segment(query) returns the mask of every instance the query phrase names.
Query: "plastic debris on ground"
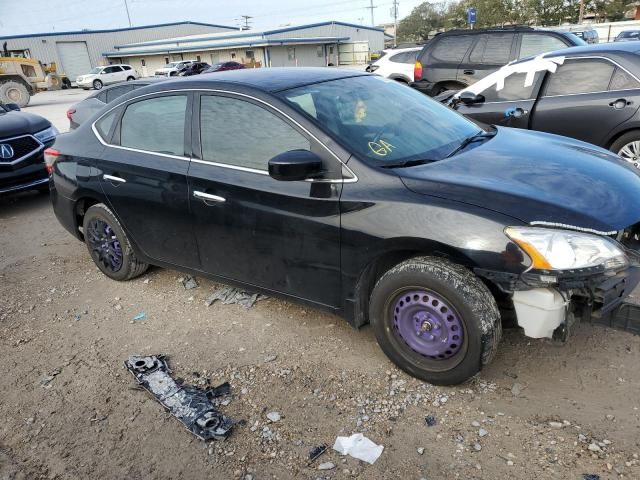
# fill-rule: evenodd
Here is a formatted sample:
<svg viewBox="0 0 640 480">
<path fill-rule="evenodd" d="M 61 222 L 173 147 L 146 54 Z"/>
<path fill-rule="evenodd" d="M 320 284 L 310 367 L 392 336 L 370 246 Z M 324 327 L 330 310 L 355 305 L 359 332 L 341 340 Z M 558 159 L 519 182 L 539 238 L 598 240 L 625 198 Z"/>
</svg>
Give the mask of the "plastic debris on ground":
<svg viewBox="0 0 640 480">
<path fill-rule="evenodd" d="M 343 455 L 349 455 L 355 458 L 366 462 L 372 464 L 377 460 L 382 453 L 384 448 L 382 445 L 377 445 L 361 433 L 357 433 L 347 437 L 342 437 L 338 436 L 332 448 Z"/>
<path fill-rule="evenodd" d="M 583 480 L 600 480 L 600 476 L 597 474 L 583 474 Z"/>
<path fill-rule="evenodd" d="M 229 286 L 225 286 L 215 290 L 205 301 L 205 303 L 208 307 L 218 300 L 225 304 L 238 304 L 243 306 L 246 308 L 252 308 L 256 302 L 265 298 L 266 297 L 257 293 L 252 293 Z"/>
<path fill-rule="evenodd" d="M 425 422 L 428 427 L 431 427 L 437 424 L 435 417 L 431 415 L 427 415 L 425 418 Z"/>
<path fill-rule="evenodd" d="M 197 281 L 194 277 L 190 276 L 185 277 L 182 282 L 184 288 L 187 290 L 193 289 L 198 287 L 199 285 Z"/>
<path fill-rule="evenodd" d="M 146 314 L 144 311 L 140 312 L 140 313 L 133 317 L 133 321 L 141 321 L 145 319 L 146 318 Z"/>
<path fill-rule="evenodd" d="M 317 459 L 327 451 L 328 445 L 323 443 L 323 444 L 317 446 L 312 448 L 311 449 L 309 453 L 309 458 L 308 465 L 310 465 Z"/>
<path fill-rule="evenodd" d="M 193 434 L 202 440 L 225 439 L 230 433 L 235 422 L 219 412 L 211 399 L 230 393 L 230 386 L 225 383 L 213 389 L 206 391 L 185 383 L 180 379 L 175 379 L 170 375 L 171 371 L 164 355 L 141 356 L 132 354 L 125 363 L 125 367 L 130 371 L 139 384 L 146 390 Z"/>
</svg>

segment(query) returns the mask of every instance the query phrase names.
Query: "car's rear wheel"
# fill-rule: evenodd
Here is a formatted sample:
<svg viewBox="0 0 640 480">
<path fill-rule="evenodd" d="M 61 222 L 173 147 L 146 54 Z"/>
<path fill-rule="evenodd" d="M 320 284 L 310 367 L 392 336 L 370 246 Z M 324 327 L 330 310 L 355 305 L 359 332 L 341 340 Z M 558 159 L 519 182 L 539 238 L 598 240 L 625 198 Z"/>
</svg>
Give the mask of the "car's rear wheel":
<svg viewBox="0 0 640 480">
<path fill-rule="evenodd" d="M 416 257 L 401 263 L 384 274 L 374 287 L 370 300 L 370 319 L 378 342 L 385 354 L 399 367 L 411 375 L 434 384 L 446 385 L 459 384 L 479 372 L 482 367 L 494 358 L 501 335 L 501 319 L 494 297 L 485 285 L 467 269 L 444 259 L 432 257 Z"/>
<path fill-rule="evenodd" d="M 91 206 L 86 212 L 83 221 L 83 231 L 86 245 L 94 262 L 103 273 L 114 280 L 122 281 L 131 279 L 144 273 L 149 265 L 138 259 L 127 236 L 116 218 L 108 207 L 102 203 Z"/>
<path fill-rule="evenodd" d="M 617 154 L 636 168 L 640 168 L 640 130 L 636 130 L 625 133 L 621 136 L 611 145 L 610 150 Z"/>
<path fill-rule="evenodd" d="M 93 83 L 93 88 L 96 90 L 100 90 L 103 88 L 103 84 L 102 81 L 98 80 L 94 80 Z"/>
</svg>

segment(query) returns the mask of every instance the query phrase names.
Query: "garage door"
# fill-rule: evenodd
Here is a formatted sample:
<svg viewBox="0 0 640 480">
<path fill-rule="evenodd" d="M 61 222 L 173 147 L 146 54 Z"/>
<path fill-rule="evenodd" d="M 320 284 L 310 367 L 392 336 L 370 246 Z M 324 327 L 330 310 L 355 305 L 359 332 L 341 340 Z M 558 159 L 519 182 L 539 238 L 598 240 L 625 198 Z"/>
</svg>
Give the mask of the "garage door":
<svg viewBox="0 0 640 480">
<path fill-rule="evenodd" d="M 368 57 L 369 46 L 367 41 L 362 42 L 342 43 L 338 45 L 339 59 L 339 65 L 362 65 L 367 63 Z"/>
<path fill-rule="evenodd" d="M 88 73 L 92 68 L 88 52 L 87 46 L 85 42 L 58 42 L 57 45 L 59 55 L 64 73 L 73 83 L 78 76 Z"/>
</svg>

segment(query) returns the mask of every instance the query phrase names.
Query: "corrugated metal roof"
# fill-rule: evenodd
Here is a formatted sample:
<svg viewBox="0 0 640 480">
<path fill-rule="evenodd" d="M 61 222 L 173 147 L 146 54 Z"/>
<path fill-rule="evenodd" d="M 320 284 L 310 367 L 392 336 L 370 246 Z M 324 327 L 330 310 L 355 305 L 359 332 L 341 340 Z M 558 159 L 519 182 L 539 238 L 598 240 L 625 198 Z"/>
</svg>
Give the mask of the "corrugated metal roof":
<svg viewBox="0 0 640 480">
<path fill-rule="evenodd" d="M 74 31 L 58 32 L 42 33 L 26 34 L 6 36 L 0 36 L 0 40 L 36 37 L 72 35 L 78 35 L 102 33 L 107 33 L 131 31 L 136 30 L 183 25 L 195 25 L 229 29 L 238 31 L 237 27 L 190 21 L 180 21 L 182 22 L 177 22 L 130 27 L 113 29 L 89 30 Z"/>
</svg>

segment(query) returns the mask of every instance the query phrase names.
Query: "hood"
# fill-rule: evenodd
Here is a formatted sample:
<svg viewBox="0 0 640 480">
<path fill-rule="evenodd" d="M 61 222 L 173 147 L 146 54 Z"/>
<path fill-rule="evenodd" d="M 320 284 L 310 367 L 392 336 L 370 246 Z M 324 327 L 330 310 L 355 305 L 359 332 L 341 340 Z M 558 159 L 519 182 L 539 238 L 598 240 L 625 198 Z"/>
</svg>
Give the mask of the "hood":
<svg viewBox="0 0 640 480">
<path fill-rule="evenodd" d="M 613 232 L 627 227 L 640 221 L 640 171 L 610 152 L 586 143 L 550 134 L 500 127 L 496 136 L 475 148 L 469 148 L 451 158 L 425 165 L 397 170 L 406 186 L 415 192 L 471 204 L 508 215 L 525 223 L 542 222 L 604 232 Z"/>
<path fill-rule="evenodd" d="M 50 122 L 44 118 L 37 115 L 21 111 L 12 111 L 4 114 L 0 113 L 0 139 L 3 139 L 26 134 L 30 134 L 38 132 L 51 126 Z"/>
</svg>

